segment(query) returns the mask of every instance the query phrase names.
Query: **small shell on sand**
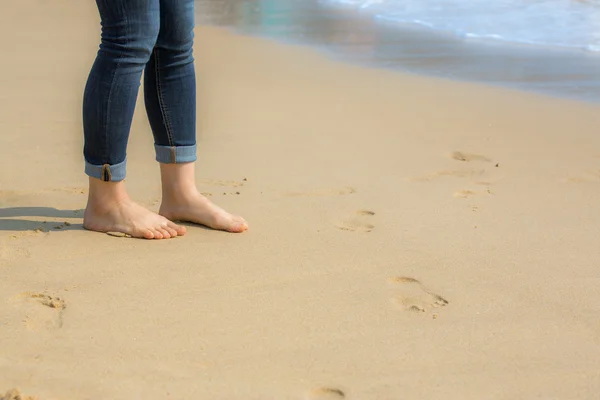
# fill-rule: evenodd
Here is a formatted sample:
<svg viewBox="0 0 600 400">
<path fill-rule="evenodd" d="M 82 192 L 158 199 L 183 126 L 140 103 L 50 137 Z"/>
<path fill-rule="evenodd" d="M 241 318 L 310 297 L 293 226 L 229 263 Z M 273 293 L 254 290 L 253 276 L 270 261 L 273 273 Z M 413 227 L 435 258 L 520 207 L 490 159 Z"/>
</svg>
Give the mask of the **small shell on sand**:
<svg viewBox="0 0 600 400">
<path fill-rule="evenodd" d="M 108 232 L 105 234 L 112 236 L 122 238 L 131 238 L 131 235 L 121 232 Z"/>
</svg>

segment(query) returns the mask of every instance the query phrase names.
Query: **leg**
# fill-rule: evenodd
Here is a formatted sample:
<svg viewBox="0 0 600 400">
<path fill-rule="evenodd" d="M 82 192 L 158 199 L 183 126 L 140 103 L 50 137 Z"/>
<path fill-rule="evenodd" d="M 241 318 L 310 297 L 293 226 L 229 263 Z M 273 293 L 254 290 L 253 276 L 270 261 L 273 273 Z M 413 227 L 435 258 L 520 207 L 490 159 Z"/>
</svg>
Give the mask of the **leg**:
<svg viewBox="0 0 600 400">
<path fill-rule="evenodd" d="M 126 148 L 142 72 L 149 59 L 158 35 L 160 23 L 159 0 L 96 0 L 102 23 L 102 42 L 86 84 L 83 105 L 85 173 L 89 176 L 90 189 L 88 203 L 84 217 L 84 228 L 97 231 L 120 231 L 137 237 L 154 238 L 170 237 L 185 233 L 184 229 L 134 203 L 127 194 L 124 183 L 126 164 Z"/>
<path fill-rule="evenodd" d="M 234 232 L 244 232 L 247 228 L 247 224 L 241 217 L 233 216 L 215 205 L 198 192 L 195 182 L 196 139 L 196 84 L 193 54 L 194 0 L 160 0 L 161 20 L 157 42 L 145 71 L 144 89 L 147 114 L 154 134 L 156 159 L 160 163 L 163 199 L 159 213 L 169 219 L 193 222 L 216 229 Z"/>
</svg>

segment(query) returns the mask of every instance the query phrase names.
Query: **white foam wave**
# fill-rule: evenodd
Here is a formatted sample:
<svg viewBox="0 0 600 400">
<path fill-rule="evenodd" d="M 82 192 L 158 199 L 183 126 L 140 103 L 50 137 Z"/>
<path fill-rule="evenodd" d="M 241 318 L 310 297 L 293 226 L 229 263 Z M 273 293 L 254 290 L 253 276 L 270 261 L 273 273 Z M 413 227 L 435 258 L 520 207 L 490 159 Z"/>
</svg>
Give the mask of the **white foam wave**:
<svg viewBox="0 0 600 400">
<path fill-rule="evenodd" d="M 404 24 L 413 24 L 467 38 L 491 39 L 524 44 L 576 48 L 596 52 L 600 51 L 600 0 L 417 0 L 323 0 L 329 3 L 334 3 L 360 9 L 371 14 L 375 17 Z"/>
</svg>

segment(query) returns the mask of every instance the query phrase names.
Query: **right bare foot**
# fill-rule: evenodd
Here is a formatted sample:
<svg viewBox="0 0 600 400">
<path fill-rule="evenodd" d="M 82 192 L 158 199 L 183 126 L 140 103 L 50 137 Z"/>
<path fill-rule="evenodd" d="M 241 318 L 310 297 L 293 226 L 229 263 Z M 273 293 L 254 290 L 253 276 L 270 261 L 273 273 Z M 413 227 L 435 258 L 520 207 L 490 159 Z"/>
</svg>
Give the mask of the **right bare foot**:
<svg viewBox="0 0 600 400">
<path fill-rule="evenodd" d="M 123 182 L 104 182 L 90 177 L 90 192 L 85 212 L 83 225 L 85 229 L 101 232 L 120 232 L 137 238 L 154 239 L 172 238 L 186 233 L 186 229 L 159 215 L 150 211 L 131 200 L 125 190 Z"/>
</svg>

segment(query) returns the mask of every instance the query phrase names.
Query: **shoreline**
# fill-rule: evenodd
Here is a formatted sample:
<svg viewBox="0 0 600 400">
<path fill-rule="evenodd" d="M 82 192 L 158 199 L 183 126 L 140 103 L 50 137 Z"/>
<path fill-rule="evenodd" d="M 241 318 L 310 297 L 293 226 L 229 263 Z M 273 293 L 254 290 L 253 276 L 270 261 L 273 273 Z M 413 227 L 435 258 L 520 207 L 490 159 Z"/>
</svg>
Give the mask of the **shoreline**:
<svg viewBox="0 0 600 400">
<path fill-rule="evenodd" d="M 460 38 L 417 27 L 392 23 L 370 17 L 364 13 L 334 6 L 320 7 L 316 1 L 303 2 L 300 6 L 285 2 L 265 12 L 257 0 L 237 0 L 228 6 L 216 4 L 210 6 L 198 0 L 197 16 L 201 23 L 230 28 L 239 33 L 274 39 L 287 44 L 308 46 L 337 60 L 368 67 L 386 69 L 423 76 L 438 77 L 465 82 L 481 83 L 495 87 L 505 87 L 557 97 L 600 104 L 600 54 L 586 52 L 577 50 L 508 43 L 499 41 Z"/>
</svg>

